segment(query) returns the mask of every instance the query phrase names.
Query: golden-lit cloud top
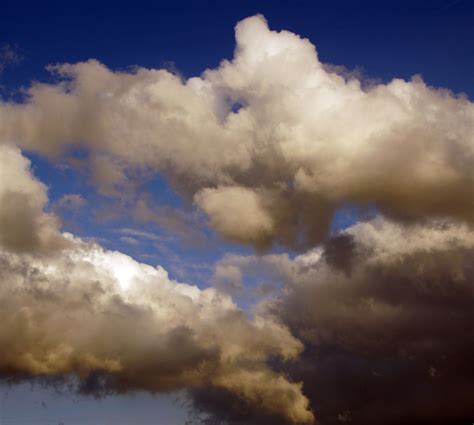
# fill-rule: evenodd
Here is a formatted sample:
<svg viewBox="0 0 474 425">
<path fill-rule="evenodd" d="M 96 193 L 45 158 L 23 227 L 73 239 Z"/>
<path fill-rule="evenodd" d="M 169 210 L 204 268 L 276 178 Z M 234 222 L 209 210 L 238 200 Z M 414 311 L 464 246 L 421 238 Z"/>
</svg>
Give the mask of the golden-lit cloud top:
<svg viewBox="0 0 474 425">
<path fill-rule="evenodd" d="M 96 61 L 50 66 L 58 78 L 57 84 L 32 84 L 25 103 L 4 103 L 0 105 L 0 138 L 46 154 L 57 155 L 75 145 L 90 149 L 94 183 L 109 196 L 118 195 L 117 187 L 127 188 L 127 170 L 136 169 L 164 173 L 180 193 L 191 198 L 209 217 L 211 225 L 229 239 L 261 246 L 278 242 L 291 246 L 311 246 L 325 236 L 335 208 L 345 202 L 376 206 L 385 213 L 406 219 L 422 219 L 427 216 L 452 217 L 473 222 L 473 158 L 474 106 L 469 100 L 443 89 L 430 88 L 417 75 L 409 81 L 395 79 L 386 84 L 365 85 L 355 78 L 338 74 L 319 60 L 315 47 L 307 40 L 287 31 L 271 31 L 262 15 L 240 21 L 236 27 L 236 48 L 233 60 L 223 60 L 218 68 L 206 70 L 201 76 L 184 80 L 168 71 L 138 68 L 130 72 L 115 72 Z M 240 206 L 239 199 L 248 203 L 248 210 Z"/>
</svg>

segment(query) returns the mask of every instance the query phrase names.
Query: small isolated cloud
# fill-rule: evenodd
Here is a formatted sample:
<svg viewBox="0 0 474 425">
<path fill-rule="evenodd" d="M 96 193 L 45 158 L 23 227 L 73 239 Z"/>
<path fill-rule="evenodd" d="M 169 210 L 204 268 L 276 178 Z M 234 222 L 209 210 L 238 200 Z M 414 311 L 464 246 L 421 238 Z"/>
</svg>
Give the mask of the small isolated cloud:
<svg viewBox="0 0 474 425">
<path fill-rule="evenodd" d="M 79 194 L 64 194 L 57 202 L 56 200 L 55 206 L 56 208 L 73 210 L 81 208 L 87 205 L 87 201 Z"/>
<path fill-rule="evenodd" d="M 140 244 L 140 242 L 138 239 L 131 237 L 127 236 L 123 236 L 119 238 L 120 241 L 130 245 L 135 245 L 135 246 Z"/>
<path fill-rule="evenodd" d="M 149 240 L 152 241 L 161 241 L 169 239 L 166 236 L 158 235 L 154 233 L 146 231 L 134 229 L 132 228 L 121 228 L 117 230 L 120 234 L 125 235 L 131 237 Z"/>
<path fill-rule="evenodd" d="M 4 44 L 0 44 L 0 74 L 2 74 L 6 68 L 15 66 L 21 62 L 25 58 L 21 50 L 18 46 L 13 44 L 6 43 Z"/>
</svg>

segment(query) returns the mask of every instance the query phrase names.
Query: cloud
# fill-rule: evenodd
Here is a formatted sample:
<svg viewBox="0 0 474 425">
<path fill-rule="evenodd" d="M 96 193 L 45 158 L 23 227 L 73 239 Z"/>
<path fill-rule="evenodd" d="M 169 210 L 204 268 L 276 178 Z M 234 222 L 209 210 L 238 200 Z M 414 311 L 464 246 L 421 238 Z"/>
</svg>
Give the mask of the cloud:
<svg viewBox="0 0 474 425">
<path fill-rule="evenodd" d="M 74 210 L 82 208 L 87 205 L 87 200 L 83 198 L 80 194 L 64 194 L 59 200 L 55 202 L 55 207 L 61 209 L 67 209 Z"/>
<path fill-rule="evenodd" d="M 145 231 L 129 228 L 121 228 L 117 230 L 118 232 L 129 237 L 144 239 L 154 241 L 162 241 L 164 238 L 166 241 L 166 237 L 155 234 L 151 232 Z"/>
<path fill-rule="evenodd" d="M 333 238 L 324 245 L 292 259 L 285 254 L 259 257 L 227 256 L 217 269 L 234 267 L 233 274 L 263 270 L 263 279 L 284 282 L 284 289 L 255 308 L 261 315 L 275 317 L 288 326 L 294 335 L 304 343 L 305 349 L 297 359 L 285 365 L 273 362 L 274 369 L 283 372 L 294 381 L 302 381 L 305 395 L 310 399 L 320 423 L 383 424 L 413 423 L 420 424 L 463 423 L 472 416 L 472 395 L 474 391 L 474 376 L 472 358 L 474 287 L 474 235 L 467 225 L 447 220 L 428 221 L 422 224 L 404 225 L 379 217 L 370 221 L 356 224 Z M 238 415 L 225 417 L 231 409 L 233 397 L 209 391 L 195 395 L 197 409 L 213 413 L 215 419 L 229 419 L 230 424 L 240 423 Z M 264 415 L 258 410 L 247 409 L 245 424 L 264 424 L 287 423 Z"/>
<path fill-rule="evenodd" d="M 4 72 L 6 68 L 17 65 L 19 63 L 24 59 L 24 57 L 21 51 L 18 46 L 7 43 L 0 45 L 0 75 Z"/>
<path fill-rule="evenodd" d="M 203 225 L 194 214 L 190 213 L 184 209 L 172 207 L 167 205 L 158 205 L 150 199 L 150 196 L 144 196 L 137 200 L 133 207 L 133 216 L 137 221 L 145 223 L 152 223 L 157 225 L 169 235 L 161 238 L 170 238 L 177 236 L 183 243 L 195 246 L 204 246 L 210 243 L 203 231 Z"/>
<path fill-rule="evenodd" d="M 53 84 L 32 83 L 23 102 L 0 102 L 0 219 L 0 310 L 2 314 L 0 372 L 4 377 L 76 376 L 84 393 L 189 390 L 195 410 L 211 413 L 208 423 L 282 424 L 313 421 L 313 408 L 322 423 L 385 424 L 446 422 L 472 418 L 473 371 L 472 366 L 473 315 L 474 105 L 467 97 L 427 86 L 421 78 L 366 84 L 355 75 L 321 62 L 312 43 L 288 31 L 272 32 L 260 14 L 237 23 L 235 57 L 187 81 L 167 70 L 137 68 L 131 72 L 114 72 L 95 60 L 49 67 L 59 80 Z M 197 221 L 171 208 L 154 208 L 150 202 L 128 195 L 139 188 L 141 177 L 161 173 L 189 204 L 195 204 L 208 218 L 210 225 L 226 239 L 255 246 L 260 252 L 274 244 L 307 251 L 300 255 L 225 256 L 217 265 L 212 280 L 216 287 L 245 292 L 246 278 L 265 277 L 254 287 L 264 298 L 248 316 L 217 288 L 204 289 L 171 280 L 162 268 L 144 265 L 125 255 L 61 232 L 57 216 L 43 212 L 48 202 L 46 187 L 32 177 L 28 162 L 12 144 L 63 161 L 75 148 L 88 153 L 81 161 L 101 195 L 129 202 L 137 200 L 132 213 L 140 220 L 154 223 L 181 236 L 189 235 Z M 335 209 L 344 204 L 377 209 L 379 218 L 357 224 L 332 238 L 328 234 Z M 123 231 L 127 242 L 147 235 Z"/>
<path fill-rule="evenodd" d="M 44 213 L 43 209 L 47 202 L 47 194 L 46 187 L 38 181 L 31 178 L 29 161 L 24 157 L 20 155 L 18 149 L 5 145 L 0 145 L 0 235 L 0 246 L 16 252 L 27 252 L 38 251 L 44 254 L 66 247 L 70 243 L 59 231 L 59 220 L 53 215 Z"/>
<path fill-rule="evenodd" d="M 131 245 L 135 245 L 135 246 L 140 244 L 139 240 L 136 239 L 132 237 L 127 236 L 123 236 L 119 238 L 119 240 L 127 244 Z"/>
<path fill-rule="evenodd" d="M 213 286 L 223 291 L 235 296 L 243 296 L 252 302 L 252 304 L 258 305 L 259 299 L 277 294 L 283 283 L 287 279 L 291 278 L 296 271 L 297 267 L 287 253 L 283 254 L 268 254 L 260 256 L 249 256 L 233 254 L 227 254 L 215 264 L 211 282 Z"/>
<path fill-rule="evenodd" d="M 143 390 L 153 392 L 163 392 L 204 386 L 226 390 L 251 405 L 298 422 L 309 422 L 313 419 L 308 400 L 302 393 L 301 384 L 288 381 L 285 376 L 274 372 L 265 362 L 272 355 L 289 360 L 298 355 L 302 347 L 286 328 L 273 319 L 259 316 L 249 319 L 228 297 L 212 288 L 202 290 L 195 286 L 171 280 L 164 269 L 143 264 L 120 252 L 108 251 L 97 245 L 60 232 L 55 216 L 42 211 L 47 202 L 46 188 L 31 175 L 28 162 L 15 147 L 0 146 L 1 181 L 9 186 L 0 186 L 1 216 L 0 227 L 0 309 L 2 313 L 0 375 L 3 379 L 64 378 L 75 376 L 78 380 L 78 390 L 86 394 L 100 395 Z"/>
<path fill-rule="evenodd" d="M 223 235 L 231 240 L 243 242 L 265 243 L 271 236 L 274 231 L 275 224 L 269 211 L 265 209 L 259 196 L 256 192 L 246 188 L 238 187 L 220 187 L 215 189 L 207 188 L 197 193 L 195 197 L 195 201 L 210 218 L 211 226 L 217 230 Z"/>
<path fill-rule="evenodd" d="M 335 209 L 343 203 L 374 206 L 384 213 L 405 221 L 422 220 L 426 217 L 449 217 L 474 222 L 473 162 L 474 106 L 467 98 L 427 86 L 418 75 L 407 81 L 395 79 L 387 83 L 365 85 L 352 74 L 338 75 L 337 69 L 321 62 L 313 44 L 288 31 L 271 31 L 263 17 L 258 15 L 239 22 L 236 27 L 236 48 L 233 60 L 223 60 L 218 68 L 206 70 L 201 76 L 184 80 L 168 71 L 139 68 L 130 73 L 114 72 L 95 60 L 74 64 L 55 65 L 49 68 L 61 79 L 57 84 L 32 84 L 25 103 L 1 103 L 0 108 L 0 140 L 13 141 L 24 147 L 50 155 L 58 155 L 75 145 L 90 150 L 90 163 L 99 189 L 111 196 L 120 196 L 130 170 L 163 174 L 185 198 L 192 200 L 209 215 L 210 224 L 225 237 L 260 247 L 275 243 L 300 248 L 313 246 L 325 238 Z"/>
</svg>

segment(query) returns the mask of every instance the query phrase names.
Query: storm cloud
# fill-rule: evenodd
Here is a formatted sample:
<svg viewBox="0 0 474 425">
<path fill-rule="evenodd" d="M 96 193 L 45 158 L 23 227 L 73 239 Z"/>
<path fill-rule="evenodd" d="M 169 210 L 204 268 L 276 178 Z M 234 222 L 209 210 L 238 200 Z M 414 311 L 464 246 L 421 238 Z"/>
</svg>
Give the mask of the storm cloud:
<svg viewBox="0 0 474 425">
<path fill-rule="evenodd" d="M 259 272 L 264 280 L 283 283 L 282 289 L 256 307 L 260 314 L 279 318 L 304 345 L 304 350 L 298 358 L 285 365 L 277 361 L 271 363 L 274 368 L 303 383 L 304 391 L 311 401 L 320 423 L 383 424 L 400 424 L 465 423 L 473 415 L 474 371 L 472 364 L 474 331 L 470 325 L 474 320 L 474 235 L 467 225 L 448 221 L 434 221 L 408 226 L 379 217 L 364 223 L 359 223 L 335 236 L 324 245 L 292 259 L 285 254 L 261 256 L 228 256 L 217 265 L 216 278 L 226 277 L 224 270 L 233 270 L 233 277 Z M 229 423 L 268 424 L 281 423 L 275 418 L 264 415 L 258 410 L 240 408 L 231 416 L 233 398 L 210 390 L 196 394 L 196 409 L 212 412 L 216 422 L 230 419 Z"/>
</svg>

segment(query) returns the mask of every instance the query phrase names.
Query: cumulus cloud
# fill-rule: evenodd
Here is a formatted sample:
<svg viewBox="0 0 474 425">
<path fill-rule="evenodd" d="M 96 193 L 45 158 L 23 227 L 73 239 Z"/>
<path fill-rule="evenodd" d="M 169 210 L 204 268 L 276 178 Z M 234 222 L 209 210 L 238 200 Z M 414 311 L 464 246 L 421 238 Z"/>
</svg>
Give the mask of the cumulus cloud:
<svg viewBox="0 0 474 425">
<path fill-rule="evenodd" d="M 21 252 L 39 251 L 45 253 L 59 249 L 70 244 L 59 232 L 59 220 L 53 215 L 44 213 L 43 209 L 47 202 L 47 191 L 45 186 L 40 182 L 31 178 L 29 161 L 24 157 L 20 155 L 17 149 L 7 145 L 0 145 L 0 245 L 10 250 Z"/>
<path fill-rule="evenodd" d="M 195 286 L 171 280 L 163 268 L 142 264 L 119 252 L 105 250 L 99 246 L 60 232 L 56 218 L 42 210 L 47 201 L 46 187 L 32 177 L 28 162 L 15 147 L 1 146 L 0 160 L 2 179 L 9 186 L 0 188 L 2 211 L 0 225 L 0 307 L 2 318 L 0 330 L 0 378 L 18 378 L 72 376 L 78 378 L 80 391 L 97 395 L 142 390 L 158 392 L 204 387 L 222 388 L 252 406 L 259 406 L 265 411 L 283 416 L 294 422 L 311 422 L 313 418 L 308 399 L 303 395 L 301 384 L 291 382 L 282 374 L 274 372 L 266 363 L 269 356 L 276 356 L 288 360 L 298 355 L 303 346 L 281 324 L 269 317 L 255 316 L 250 319 L 226 296 L 212 288 L 201 290 Z"/>
<path fill-rule="evenodd" d="M 472 363 L 474 332 L 471 325 L 474 319 L 474 235 L 467 225 L 449 221 L 433 221 L 407 226 L 379 217 L 368 222 L 356 224 L 319 247 L 292 259 L 285 254 L 262 256 L 228 256 L 216 267 L 234 268 L 233 273 L 249 274 L 254 270 L 264 270 L 263 278 L 285 283 L 280 294 L 258 305 L 261 314 L 279 318 L 305 345 L 304 352 L 293 362 L 285 365 L 274 362 L 274 368 L 284 372 L 294 380 L 303 382 L 305 394 L 309 397 L 321 423 L 381 424 L 426 424 L 463 423 L 473 415 L 474 374 Z M 196 395 L 196 407 L 213 413 L 216 419 L 229 419 L 226 415 L 232 405 L 227 396 L 210 391 Z M 235 414 L 228 423 L 264 424 L 287 423 L 250 410 L 243 422 Z"/>
<path fill-rule="evenodd" d="M 250 189 L 239 187 L 220 187 L 215 189 L 206 188 L 197 193 L 195 197 L 196 203 L 209 215 L 211 225 L 222 234 L 228 238 L 239 242 L 264 243 L 269 239 L 274 231 L 275 224 L 270 212 L 265 209 L 258 194 Z"/>
<path fill-rule="evenodd" d="M 57 155 L 78 144 L 91 152 L 91 164 L 97 184 L 111 196 L 126 183 L 126 170 L 137 169 L 163 173 L 183 196 L 193 200 L 209 215 L 210 223 L 227 238 L 261 247 L 276 242 L 295 247 L 311 246 L 325 238 L 334 209 L 344 202 L 376 206 L 387 214 L 409 221 L 432 217 L 452 217 L 470 222 L 474 221 L 473 168 L 474 105 L 467 98 L 427 86 L 418 75 L 407 81 L 398 79 L 366 87 L 350 74 L 338 75 L 337 69 L 321 62 L 313 44 L 288 31 L 271 31 L 263 17 L 258 15 L 239 22 L 236 27 L 236 49 L 232 60 L 224 60 L 218 68 L 206 70 L 201 76 L 184 80 L 168 71 L 139 68 L 132 72 L 113 72 L 97 61 L 52 66 L 60 81 L 56 84 L 35 83 L 31 86 L 25 104 L 5 103 L 0 105 L 0 138 L 46 154 Z"/>
<path fill-rule="evenodd" d="M 445 422 L 472 418 L 473 371 L 472 364 L 473 319 L 474 105 L 467 97 L 427 86 L 420 77 L 366 85 L 355 76 L 320 61 L 315 46 L 289 31 L 272 32 L 261 15 L 237 23 L 235 57 L 187 81 L 169 71 L 138 68 L 130 72 L 115 72 L 95 60 L 49 67 L 58 78 L 55 84 L 32 83 L 24 103 L 0 102 L 0 300 L 2 316 L 0 372 L 1 376 L 78 376 L 83 392 L 165 391 L 189 388 L 195 409 L 210 412 L 217 423 L 271 425 L 313 421 L 313 407 L 322 423 L 384 424 Z M 142 264 L 127 256 L 61 233 L 58 218 L 44 210 L 48 201 L 46 187 L 32 177 L 29 163 L 12 144 L 53 158 L 66 157 L 77 149 L 86 153 L 80 161 L 101 194 L 129 202 L 142 177 L 161 173 L 184 198 L 205 213 L 211 226 L 228 240 L 250 244 L 261 250 L 277 244 L 310 251 L 293 258 L 287 253 L 248 257 L 227 255 L 217 266 L 213 278 L 214 285 L 243 291 L 247 275 L 264 273 L 263 299 L 249 319 L 228 296 L 213 288 L 203 289 L 171 280 L 163 269 Z M 136 203 L 133 214 L 142 221 L 154 223 L 186 236 L 196 221 L 171 209 L 155 210 L 146 199 Z M 374 207 L 385 216 L 357 224 L 331 239 L 327 234 L 335 209 L 345 204 Z M 123 232 L 129 243 L 147 236 Z"/>
</svg>

